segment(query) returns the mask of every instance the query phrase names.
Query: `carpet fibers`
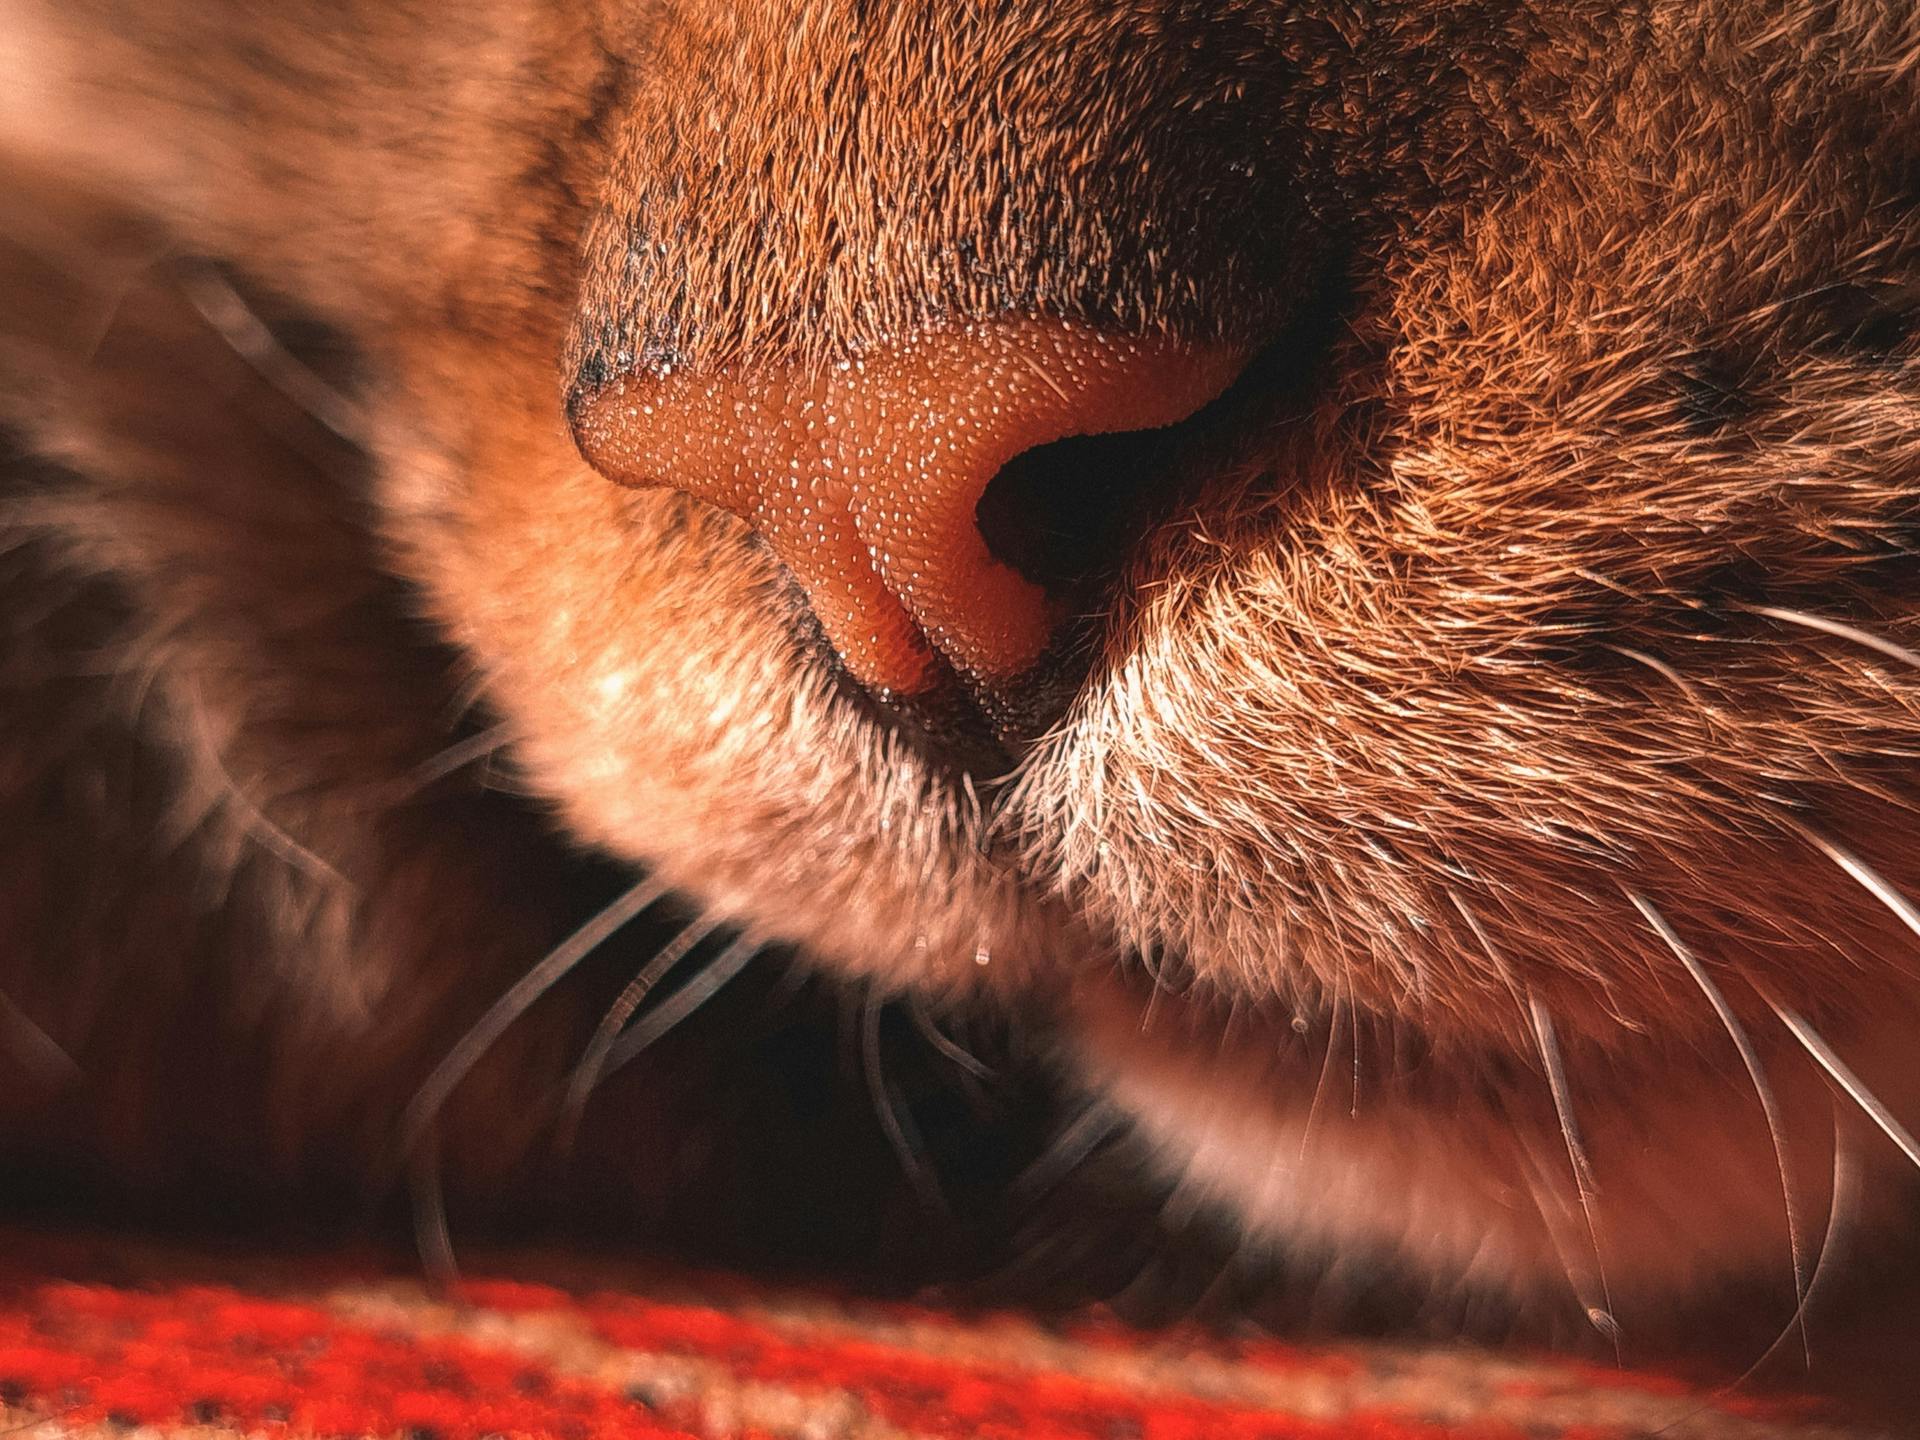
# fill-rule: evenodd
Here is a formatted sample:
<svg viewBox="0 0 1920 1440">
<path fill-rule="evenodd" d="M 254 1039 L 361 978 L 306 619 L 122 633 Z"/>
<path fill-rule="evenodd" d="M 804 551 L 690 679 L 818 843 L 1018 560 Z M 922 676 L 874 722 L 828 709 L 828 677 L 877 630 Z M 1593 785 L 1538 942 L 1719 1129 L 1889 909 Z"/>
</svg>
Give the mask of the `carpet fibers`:
<svg viewBox="0 0 1920 1440">
<path fill-rule="evenodd" d="M 578 1258 L 488 1255 L 452 1293 L 436 1294 L 408 1267 L 365 1255 L 291 1258 L 193 1251 L 120 1239 L 0 1232 L 0 1432 L 22 1440 L 376 1436 L 407 1440 L 555 1437 L 559 1440 L 923 1440 L 927 1437 L 1053 1440 L 1452 1440 L 1856 1440 L 1885 1432 L 1845 1426 L 1807 1402 L 1758 1397 L 1574 1362 L 1394 1345 L 1303 1346 L 1178 1332 L 1140 1335 L 1098 1315 L 1058 1324 L 1005 1313 L 960 1315 L 683 1272 L 588 1267 Z"/>
</svg>

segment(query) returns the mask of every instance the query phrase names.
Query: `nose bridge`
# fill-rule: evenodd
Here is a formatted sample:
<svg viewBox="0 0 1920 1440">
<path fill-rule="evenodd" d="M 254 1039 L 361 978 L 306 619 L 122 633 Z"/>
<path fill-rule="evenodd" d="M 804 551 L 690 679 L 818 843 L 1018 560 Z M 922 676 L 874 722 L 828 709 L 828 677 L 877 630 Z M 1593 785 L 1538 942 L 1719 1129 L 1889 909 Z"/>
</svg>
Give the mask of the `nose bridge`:
<svg viewBox="0 0 1920 1440">
<path fill-rule="evenodd" d="M 1277 90 L 1260 67 L 1278 68 L 1261 6 L 1235 4 L 1211 20 L 1175 0 L 1125 7 L 955 5 L 924 0 L 868 7 L 851 0 L 735 0 L 732 5 L 674 7 L 624 123 L 606 187 L 590 224 L 571 356 L 582 389 L 637 371 L 813 361 L 868 353 L 916 332 L 1004 315 L 1053 315 L 1117 333 L 1167 332 L 1197 340 L 1245 339 L 1269 330 L 1285 299 L 1253 257 L 1299 255 L 1311 229 L 1281 115 L 1254 111 Z"/>
<path fill-rule="evenodd" d="M 741 516 L 756 528 L 805 588 L 815 614 L 850 672 L 876 693 L 911 696 L 929 689 L 942 661 L 978 686 L 1000 687 L 1038 661 L 1061 617 L 1060 603 L 991 553 L 975 519 L 980 497 L 999 470 L 1017 454 L 1067 436 L 1149 428 L 1181 420 L 1224 389 L 1239 366 L 1240 352 L 1161 338 L 1121 338 L 1067 322 L 1020 318 L 931 331 L 830 365 L 740 366 L 712 376 L 685 372 L 617 381 L 578 411 L 582 450 L 604 474 L 629 485 L 672 485 Z"/>
</svg>

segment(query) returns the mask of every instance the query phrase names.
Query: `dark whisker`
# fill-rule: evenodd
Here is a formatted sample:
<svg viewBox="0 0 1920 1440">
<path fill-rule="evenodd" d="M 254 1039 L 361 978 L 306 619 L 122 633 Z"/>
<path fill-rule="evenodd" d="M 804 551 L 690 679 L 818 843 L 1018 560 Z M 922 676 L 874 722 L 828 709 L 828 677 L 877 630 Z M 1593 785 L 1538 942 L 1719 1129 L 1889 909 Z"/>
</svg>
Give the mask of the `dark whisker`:
<svg viewBox="0 0 1920 1440">
<path fill-rule="evenodd" d="M 1091 1100 L 1062 1129 L 1057 1137 L 1011 1182 L 1010 1193 L 1015 1200 L 1025 1204 L 1033 1204 L 1048 1195 L 1127 1123 L 1125 1117 L 1101 1101 Z"/>
<path fill-rule="evenodd" d="M 909 1000 L 907 1007 L 909 1018 L 917 1031 L 936 1051 L 977 1080 L 990 1082 L 994 1077 L 994 1070 L 941 1030 L 917 996 Z"/>
<path fill-rule="evenodd" d="M 413 1154 L 433 1128 L 454 1091 L 502 1034 L 544 994 L 616 932 L 656 902 L 666 891 L 666 883 L 649 878 L 634 884 L 566 938 L 493 1003 L 426 1078 L 406 1108 L 401 1127 L 402 1151 Z"/>
<path fill-rule="evenodd" d="M 601 1080 L 613 1075 L 697 1011 L 762 953 L 764 946 L 751 935 L 742 935 L 727 946 L 676 992 L 623 1033 L 608 1054 Z"/>
<path fill-rule="evenodd" d="M 702 916 L 684 926 L 646 964 L 622 990 L 600 1022 L 572 1074 L 563 1099 L 556 1148 L 563 1153 L 570 1149 L 587 1101 L 608 1070 L 609 1057 L 627 1023 L 655 987 L 719 926 L 718 919 Z"/>
<path fill-rule="evenodd" d="M 923 1148 L 900 1109 L 897 1096 L 885 1079 L 881 1062 L 880 1023 L 882 1003 L 877 994 L 869 994 L 861 1009 L 861 1050 L 864 1073 L 875 1113 L 884 1132 L 914 1190 L 929 1210 L 942 1215 L 949 1211 L 937 1180 L 924 1159 Z"/>
</svg>

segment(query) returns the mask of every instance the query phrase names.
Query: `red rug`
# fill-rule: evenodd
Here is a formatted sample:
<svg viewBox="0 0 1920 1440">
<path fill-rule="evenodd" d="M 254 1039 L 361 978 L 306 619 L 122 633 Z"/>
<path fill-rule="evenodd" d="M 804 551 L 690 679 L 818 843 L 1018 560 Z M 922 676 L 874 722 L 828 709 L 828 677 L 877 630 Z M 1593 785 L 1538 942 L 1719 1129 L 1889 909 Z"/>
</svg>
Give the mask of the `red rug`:
<svg viewBox="0 0 1920 1440">
<path fill-rule="evenodd" d="M 409 1270 L 362 1257 L 296 1260 L 204 1255 L 132 1242 L 5 1233 L 0 1261 L 0 1434 L 37 1437 L 181 1436 L 392 1437 L 401 1440 L 555 1437 L 559 1440 L 774 1440 L 973 1440 L 1630 1440 L 1852 1440 L 1891 1432 L 1845 1426 L 1812 1403 L 1727 1392 L 1579 1363 L 1387 1344 L 1309 1347 L 1178 1333 L 1143 1336 L 1095 1315 L 1061 1326 L 1007 1314 L 964 1317 L 709 1276 L 585 1270 L 581 1261 L 515 1256 L 511 1279 L 470 1275 L 453 1295 L 438 1298 Z"/>
</svg>

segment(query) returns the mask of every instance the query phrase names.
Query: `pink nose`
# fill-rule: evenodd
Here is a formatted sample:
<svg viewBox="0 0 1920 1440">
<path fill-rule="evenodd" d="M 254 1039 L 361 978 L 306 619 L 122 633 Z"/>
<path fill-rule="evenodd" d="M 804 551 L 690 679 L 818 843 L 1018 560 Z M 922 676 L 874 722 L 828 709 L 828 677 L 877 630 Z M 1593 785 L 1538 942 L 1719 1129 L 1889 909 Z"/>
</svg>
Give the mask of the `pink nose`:
<svg viewBox="0 0 1920 1440">
<path fill-rule="evenodd" d="M 582 451 L 599 470 L 623 484 L 672 486 L 741 516 L 756 528 L 804 588 L 820 623 L 851 674 L 881 697 L 923 694 L 937 682 L 940 658 L 970 680 L 993 687 L 1021 674 L 1041 656 L 1062 616 L 1060 603 L 990 552 L 975 513 L 989 482 L 1015 455 L 1065 437 L 1147 429 L 1180 421 L 1221 393 L 1241 367 L 1245 352 L 1153 338 L 1121 338 L 1060 320 L 1010 319 L 932 332 L 819 369 L 737 367 L 718 374 L 677 373 L 627 377 L 588 399 L 576 418 Z"/>
</svg>

